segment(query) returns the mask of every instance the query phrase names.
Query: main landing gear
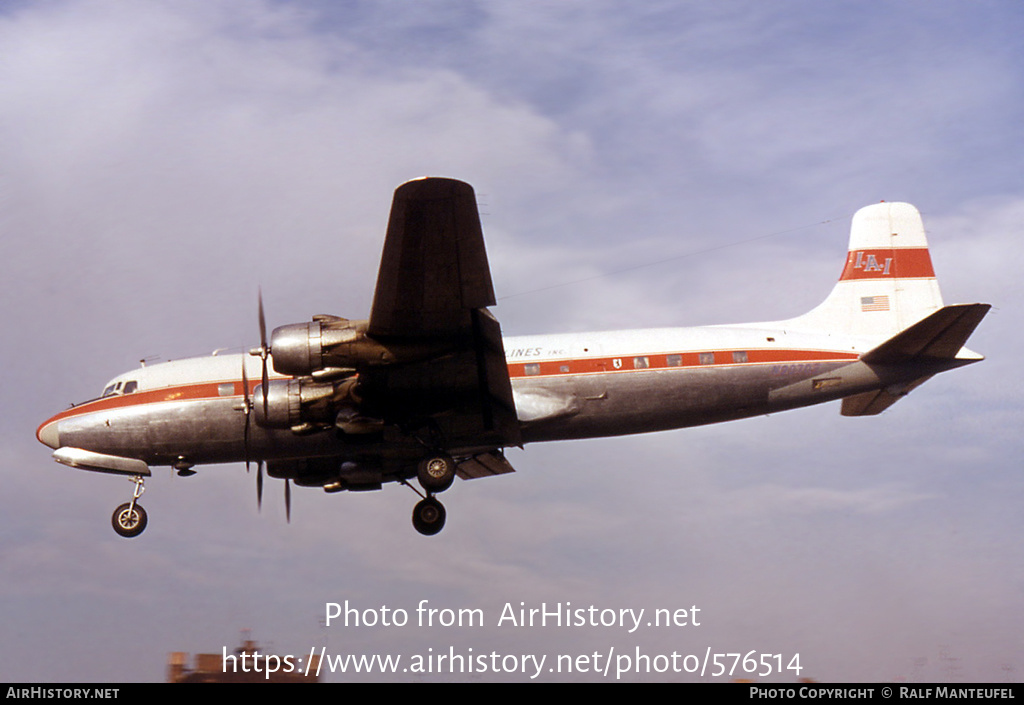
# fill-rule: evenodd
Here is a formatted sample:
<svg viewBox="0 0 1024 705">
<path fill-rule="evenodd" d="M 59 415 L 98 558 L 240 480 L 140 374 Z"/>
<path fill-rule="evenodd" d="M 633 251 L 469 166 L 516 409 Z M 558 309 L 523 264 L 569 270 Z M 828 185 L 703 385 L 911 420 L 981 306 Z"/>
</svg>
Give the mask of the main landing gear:
<svg viewBox="0 0 1024 705">
<path fill-rule="evenodd" d="M 144 491 L 144 478 L 138 474 L 130 478 L 136 485 L 132 500 L 117 507 L 112 516 L 112 526 L 117 534 L 126 538 L 133 538 L 141 534 L 145 529 L 148 523 L 148 517 L 146 511 L 137 501 Z"/>
<path fill-rule="evenodd" d="M 444 454 L 436 454 L 428 457 L 419 464 L 417 471 L 418 481 L 427 494 L 415 505 L 412 517 L 413 527 L 422 535 L 433 536 L 443 529 L 446 519 L 445 507 L 432 495 L 442 492 L 450 487 L 455 479 L 456 465 L 452 458 Z"/>
</svg>

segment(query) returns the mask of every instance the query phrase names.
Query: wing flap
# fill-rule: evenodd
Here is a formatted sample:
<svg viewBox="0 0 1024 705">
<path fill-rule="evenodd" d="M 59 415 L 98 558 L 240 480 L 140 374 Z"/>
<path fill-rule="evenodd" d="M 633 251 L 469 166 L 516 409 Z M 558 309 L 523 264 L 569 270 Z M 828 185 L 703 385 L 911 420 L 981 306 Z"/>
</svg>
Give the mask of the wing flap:
<svg viewBox="0 0 1024 705">
<path fill-rule="evenodd" d="M 473 479 L 511 473 L 515 470 L 500 451 L 495 451 L 487 453 L 479 454 L 458 462 L 457 470 L 458 476 L 463 479 Z"/>
</svg>

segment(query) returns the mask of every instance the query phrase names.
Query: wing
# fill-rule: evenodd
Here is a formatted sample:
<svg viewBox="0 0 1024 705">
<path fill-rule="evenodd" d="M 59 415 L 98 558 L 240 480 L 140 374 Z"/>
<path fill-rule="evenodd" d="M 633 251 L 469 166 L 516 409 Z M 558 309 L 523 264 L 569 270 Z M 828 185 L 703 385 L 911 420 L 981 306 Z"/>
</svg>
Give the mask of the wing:
<svg viewBox="0 0 1024 705">
<path fill-rule="evenodd" d="M 469 328 L 472 310 L 494 305 L 495 301 L 474 192 L 470 185 L 452 179 L 424 178 L 408 182 L 396 189 L 367 333 L 376 339 L 403 340 L 459 336 Z"/>
<path fill-rule="evenodd" d="M 468 454 L 521 443 L 499 324 L 486 308 L 495 302 L 474 191 L 468 184 L 450 179 L 426 178 L 403 183 L 395 192 L 372 309 L 366 335 L 396 349 L 427 349 L 432 352 L 425 358 L 374 367 L 359 374 L 368 404 L 385 420 L 408 428 L 427 423 L 448 452 Z"/>
</svg>

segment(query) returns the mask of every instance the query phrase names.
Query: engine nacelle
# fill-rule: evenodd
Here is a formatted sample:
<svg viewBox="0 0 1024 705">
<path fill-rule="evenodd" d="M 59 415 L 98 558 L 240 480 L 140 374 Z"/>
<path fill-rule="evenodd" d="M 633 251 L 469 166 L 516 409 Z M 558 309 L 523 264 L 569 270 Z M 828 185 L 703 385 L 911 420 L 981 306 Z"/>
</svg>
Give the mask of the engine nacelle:
<svg viewBox="0 0 1024 705">
<path fill-rule="evenodd" d="M 310 375 L 329 366 L 325 360 L 325 354 L 338 346 L 350 344 L 365 336 L 365 322 L 329 317 L 316 317 L 312 322 L 286 325 L 274 329 L 271 336 L 271 348 L 274 369 L 281 374 L 296 376 Z"/>
<path fill-rule="evenodd" d="M 334 316 L 318 315 L 309 323 L 291 324 L 275 328 L 271 336 L 270 346 L 274 369 L 279 373 L 292 376 L 307 376 L 330 378 L 344 376 L 367 365 L 378 365 L 422 359 L 445 349 L 445 345 L 433 344 L 383 343 L 367 335 L 368 321 L 355 321 Z"/>
<path fill-rule="evenodd" d="M 264 407 L 262 384 L 256 387 L 252 396 L 253 410 L 256 422 L 260 427 L 277 428 L 289 428 L 297 432 L 313 431 L 334 424 L 339 405 L 359 403 L 355 393 L 356 380 L 352 379 L 334 383 L 318 382 L 308 378 L 269 381 L 266 403 Z"/>
</svg>

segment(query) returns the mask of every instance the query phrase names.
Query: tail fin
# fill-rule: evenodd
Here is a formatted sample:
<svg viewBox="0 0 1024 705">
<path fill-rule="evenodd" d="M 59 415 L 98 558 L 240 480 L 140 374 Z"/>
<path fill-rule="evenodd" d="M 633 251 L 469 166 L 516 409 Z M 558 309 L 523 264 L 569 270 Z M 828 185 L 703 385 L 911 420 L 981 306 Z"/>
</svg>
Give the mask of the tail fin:
<svg viewBox="0 0 1024 705">
<path fill-rule="evenodd" d="M 853 217 L 848 257 L 839 281 L 824 302 L 805 315 L 787 322 L 794 327 L 820 329 L 836 333 L 884 340 L 907 328 L 942 307 L 942 299 L 929 254 L 922 219 L 916 208 L 908 203 L 882 203 L 860 208 Z"/>
</svg>

